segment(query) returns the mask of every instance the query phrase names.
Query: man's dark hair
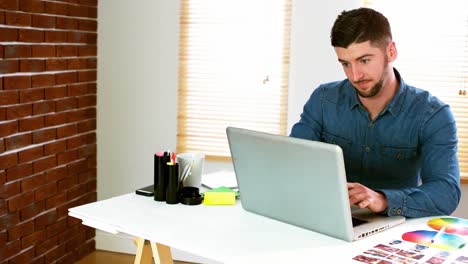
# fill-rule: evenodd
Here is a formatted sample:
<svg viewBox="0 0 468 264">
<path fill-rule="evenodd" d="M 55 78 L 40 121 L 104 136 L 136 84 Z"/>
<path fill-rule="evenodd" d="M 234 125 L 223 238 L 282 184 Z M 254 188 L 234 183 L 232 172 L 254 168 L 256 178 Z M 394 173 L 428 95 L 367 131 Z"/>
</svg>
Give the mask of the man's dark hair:
<svg viewBox="0 0 468 264">
<path fill-rule="evenodd" d="M 348 11 L 343 11 L 336 19 L 331 31 L 331 43 L 333 47 L 339 47 L 346 48 L 353 43 L 360 43 L 370 41 L 372 45 L 376 46 L 385 47 L 392 41 L 392 37 L 390 25 L 386 17 L 380 13 L 370 8 L 360 8 Z"/>
</svg>

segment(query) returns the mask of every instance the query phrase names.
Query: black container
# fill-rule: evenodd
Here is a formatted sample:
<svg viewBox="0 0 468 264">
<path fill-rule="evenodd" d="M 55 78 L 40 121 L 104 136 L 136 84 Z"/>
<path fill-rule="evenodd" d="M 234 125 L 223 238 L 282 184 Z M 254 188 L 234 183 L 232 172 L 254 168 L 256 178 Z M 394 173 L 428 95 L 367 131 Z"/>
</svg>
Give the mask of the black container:
<svg viewBox="0 0 468 264">
<path fill-rule="evenodd" d="M 157 201 L 165 201 L 166 199 L 166 190 L 168 181 L 167 178 L 167 164 L 170 160 L 170 153 L 164 152 L 166 153 L 159 153 L 155 154 L 154 167 L 155 165 L 154 172 L 154 179 L 155 183 L 154 184 L 155 188 L 154 193 L 154 200 Z"/>
<path fill-rule="evenodd" d="M 179 186 L 178 171 L 179 164 L 170 162 L 167 164 L 168 174 L 167 172 L 168 178 L 168 179 L 166 191 L 166 203 L 169 204 L 177 204 L 178 202 L 178 192 Z"/>
</svg>

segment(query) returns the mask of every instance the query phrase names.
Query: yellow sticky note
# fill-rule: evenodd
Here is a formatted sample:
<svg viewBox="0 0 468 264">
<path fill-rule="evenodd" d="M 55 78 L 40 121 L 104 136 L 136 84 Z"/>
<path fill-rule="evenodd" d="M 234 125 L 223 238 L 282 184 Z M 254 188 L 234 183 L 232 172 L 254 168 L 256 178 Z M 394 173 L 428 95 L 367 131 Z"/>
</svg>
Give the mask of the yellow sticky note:
<svg viewBox="0 0 468 264">
<path fill-rule="evenodd" d="M 235 198 L 236 193 L 232 191 L 230 192 L 212 192 L 208 191 L 204 193 L 204 199 L 203 203 L 206 205 L 231 205 L 235 204 L 236 200 L 236 196 Z"/>
</svg>

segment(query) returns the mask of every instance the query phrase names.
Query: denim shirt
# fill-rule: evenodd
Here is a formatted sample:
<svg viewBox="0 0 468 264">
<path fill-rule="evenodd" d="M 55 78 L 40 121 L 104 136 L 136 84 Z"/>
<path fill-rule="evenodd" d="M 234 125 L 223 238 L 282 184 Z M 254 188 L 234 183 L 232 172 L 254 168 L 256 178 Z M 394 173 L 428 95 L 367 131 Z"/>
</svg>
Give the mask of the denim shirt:
<svg viewBox="0 0 468 264">
<path fill-rule="evenodd" d="M 426 91 L 407 85 L 396 70 L 394 70 L 400 84 L 398 92 L 387 106 L 374 120 L 370 119 L 369 114 L 361 103 L 355 90 L 348 79 L 321 85 L 315 90 L 305 105 L 299 122 L 293 126 L 290 136 L 300 138 L 325 142 L 339 145 L 343 151 L 348 182 L 358 182 L 385 195 L 388 203 L 386 215 L 401 215 L 409 217 L 419 217 L 437 215 L 450 215 L 456 208 L 461 197 L 459 167 L 457 153 L 457 132 L 456 123 L 449 107 Z"/>
</svg>

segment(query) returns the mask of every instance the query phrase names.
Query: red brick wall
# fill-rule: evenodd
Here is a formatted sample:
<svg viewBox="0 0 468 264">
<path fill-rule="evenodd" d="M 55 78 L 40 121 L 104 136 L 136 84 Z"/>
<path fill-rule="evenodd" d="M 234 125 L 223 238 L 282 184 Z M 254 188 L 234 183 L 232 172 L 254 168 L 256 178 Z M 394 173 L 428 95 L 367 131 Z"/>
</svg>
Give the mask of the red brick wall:
<svg viewBox="0 0 468 264">
<path fill-rule="evenodd" d="M 96 92 L 97 54 L 97 0 L 0 0 L 0 263 L 72 263 L 95 249 L 94 229 L 81 225 L 80 221 L 67 215 L 69 208 L 96 200 Z"/>
</svg>

